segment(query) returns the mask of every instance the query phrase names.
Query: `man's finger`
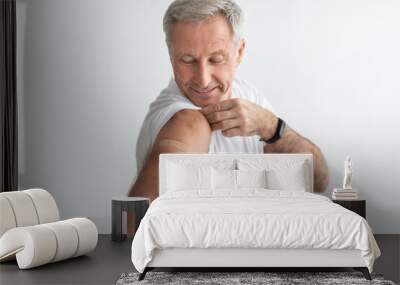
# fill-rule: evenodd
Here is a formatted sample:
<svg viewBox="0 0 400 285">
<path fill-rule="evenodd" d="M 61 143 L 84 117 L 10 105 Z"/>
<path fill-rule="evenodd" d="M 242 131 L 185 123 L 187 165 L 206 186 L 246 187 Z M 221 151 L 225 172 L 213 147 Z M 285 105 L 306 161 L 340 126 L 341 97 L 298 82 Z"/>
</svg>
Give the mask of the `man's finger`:
<svg viewBox="0 0 400 285">
<path fill-rule="evenodd" d="M 240 125 L 240 121 L 237 119 L 229 119 L 231 120 L 226 120 L 216 123 L 212 124 L 211 127 L 214 130 L 223 130 L 221 131 L 227 130 L 233 128 L 239 127 Z"/>
<path fill-rule="evenodd" d="M 231 119 L 232 119 L 236 117 L 236 113 L 231 110 L 227 110 L 229 111 L 224 111 L 211 113 L 205 116 L 210 124 L 216 123 L 224 120 Z"/>
<path fill-rule="evenodd" d="M 211 113 L 218 112 L 226 110 L 228 110 L 234 107 L 239 103 L 239 99 L 235 98 L 234 99 L 230 99 L 222 101 L 216 104 L 209 105 L 201 109 L 200 111 L 203 115 L 207 115 Z"/>
<path fill-rule="evenodd" d="M 232 128 L 230 129 L 229 129 L 222 131 L 222 134 L 227 137 L 240 136 L 241 136 L 241 130 L 238 128 Z"/>
</svg>

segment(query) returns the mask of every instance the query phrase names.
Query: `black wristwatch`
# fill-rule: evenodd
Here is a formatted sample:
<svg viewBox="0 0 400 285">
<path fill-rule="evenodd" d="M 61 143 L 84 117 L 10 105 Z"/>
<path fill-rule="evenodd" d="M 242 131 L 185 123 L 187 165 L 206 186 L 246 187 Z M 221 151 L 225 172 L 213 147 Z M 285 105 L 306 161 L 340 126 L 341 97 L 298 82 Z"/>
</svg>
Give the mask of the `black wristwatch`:
<svg viewBox="0 0 400 285">
<path fill-rule="evenodd" d="M 260 141 L 262 141 L 268 144 L 271 144 L 275 142 L 280 139 L 283 135 L 286 126 L 286 122 L 282 119 L 278 117 L 278 122 L 276 130 L 274 134 L 270 139 L 266 140 L 262 138 L 260 138 Z"/>
</svg>

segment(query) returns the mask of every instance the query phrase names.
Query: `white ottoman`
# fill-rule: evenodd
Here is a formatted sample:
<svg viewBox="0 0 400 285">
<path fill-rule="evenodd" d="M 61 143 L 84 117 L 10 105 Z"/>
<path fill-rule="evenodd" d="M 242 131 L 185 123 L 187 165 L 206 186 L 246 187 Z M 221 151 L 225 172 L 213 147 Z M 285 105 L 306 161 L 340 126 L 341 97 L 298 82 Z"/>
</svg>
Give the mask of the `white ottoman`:
<svg viewBox="0 0 400 285">
<path fill-rule="evenodd" d="M 24 269 L 35 267 L 45 264 L 83 255 L 95 249 L 98 239 L 98 232 L 94 223 L 86 218 L 77 218 L 61 221 L 59 221 L 59 213 L 58 208 L 51 194 L 45 190 L 41 189 L 28 189 L 30 190 L 7 192 L 0 193 L 0 262 L 10 260 L 16 258 L 19 268 Z"/>
</svg>

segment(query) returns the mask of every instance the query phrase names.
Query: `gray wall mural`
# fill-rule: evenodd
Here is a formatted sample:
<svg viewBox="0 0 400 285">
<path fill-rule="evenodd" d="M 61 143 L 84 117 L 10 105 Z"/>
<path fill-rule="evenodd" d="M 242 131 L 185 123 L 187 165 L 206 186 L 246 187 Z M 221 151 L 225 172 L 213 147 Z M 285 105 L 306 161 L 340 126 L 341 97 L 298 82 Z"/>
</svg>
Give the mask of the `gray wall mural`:
<svg viewBox="0 0 400 285">
<path fill-rule="evenodd" d="M 101 233 L 109 233 L 111 229 L 111 197 L 127 193 L 136 172 L 135 146 L 140 127 L 150 103 L 167 84 L 172 75 L 162 29 L 162 16 L 170 1 L 91 0 L 68 1 L 56 0 L 17 0 L 18 36 L 19 163 L 20 188 L 42 187 L 51 192 L 57 201 L 63 218 L 85 216 L 93 219 Z M 330 196 L 332 188 L 341 186 L 343 175 L 343 162 L 348 153 L 353 158 L 353 185 L 367 201 L 367 218 L 375 233 L 400 233 L 400 175 L 399 125 L 400 63 L 400 2 L 387 0 L 380 1 L 360 0 L 307 2 L 301 1 L 243 1 L 238 1 L 245 13 L 245 35 L 247 47 L 238 75 L 254 84 L 269 100 L 277 113 L 294 128 L 317 143 L 325 153 L 331 173 L 331 183 L 325 195 Z"/>
</svg>

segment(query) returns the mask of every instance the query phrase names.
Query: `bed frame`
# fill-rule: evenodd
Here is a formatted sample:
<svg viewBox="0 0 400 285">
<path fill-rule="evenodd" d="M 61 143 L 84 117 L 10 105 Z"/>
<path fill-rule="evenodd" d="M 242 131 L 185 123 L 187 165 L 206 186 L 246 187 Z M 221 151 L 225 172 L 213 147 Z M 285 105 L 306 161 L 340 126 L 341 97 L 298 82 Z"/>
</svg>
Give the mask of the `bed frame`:
<svg viewBox="0 0 400 285">
<path fill-rule="evenodd" d="M 371 280 L 371 276 L 359 250 L 340 250 L 318 249 L 265 249 L 243 248 L 209 248 L 205 249 L 193 248 L 171 248 L 167 249 L 159 249 L 155 250 L 153 258 L 144 270 L 139 276 L 139 280 L 143 280 L 147 272 L 156 269 L 166 268 L 203 269 L 211 270 L 224 268 L 230 271 L 254 271 L 254 269 L 261 271 L 283 268 L 287 271 L 291 269 L 306 268 L 312 269 L 319 268 L 333 269 L 334 268 L 353 268 L 354 270 L 361 271 L 367 280 Z M 206 162 L 212 164 L 213 161 L 221 159 L 226 160 L 233 160 L 243 158 L 258 158 L 275 160 L 279 159 L 302 160 L 306 162 L 308 166 L 309 188 L 305 190 L 313 193 L 313 158 L 311 154 L 200 154 L 161 154 L 159 166 L 160 173 L 159 180 L 160 189 L 159 190 L 161 196 L 166 190 L 164 187 L 167 177 L 168 162 L 172 161 L 190 159 L 191 161 L 196 160 L 200 163 Z"/>
<path fill-rule="evenodd" d="M 145 269 L 139 276 L 139 280 L 143 279 L 148 271 L 158 268 L 173 268 L 198 269 L 206 269 L 211 272 L 214 269 L 233 269 L 233 271 L 254 271 L 255 268 L 259 271 L 270 270 L 274 268 L 280 269 L 284 268 L 286 272 L 297 268 L 323 269 L 346 268 L 353 268 L 354 270 L 361 271 L 367 280 L 372 279 L 359 250 L 338 250 L 316 249 L 242 249 L 234 248 L 218 249 L 212 248 L 208 249 L 186 248 L 169 248 L 171 249 L 156 250 L 152 260 Z"/>
</svg>

